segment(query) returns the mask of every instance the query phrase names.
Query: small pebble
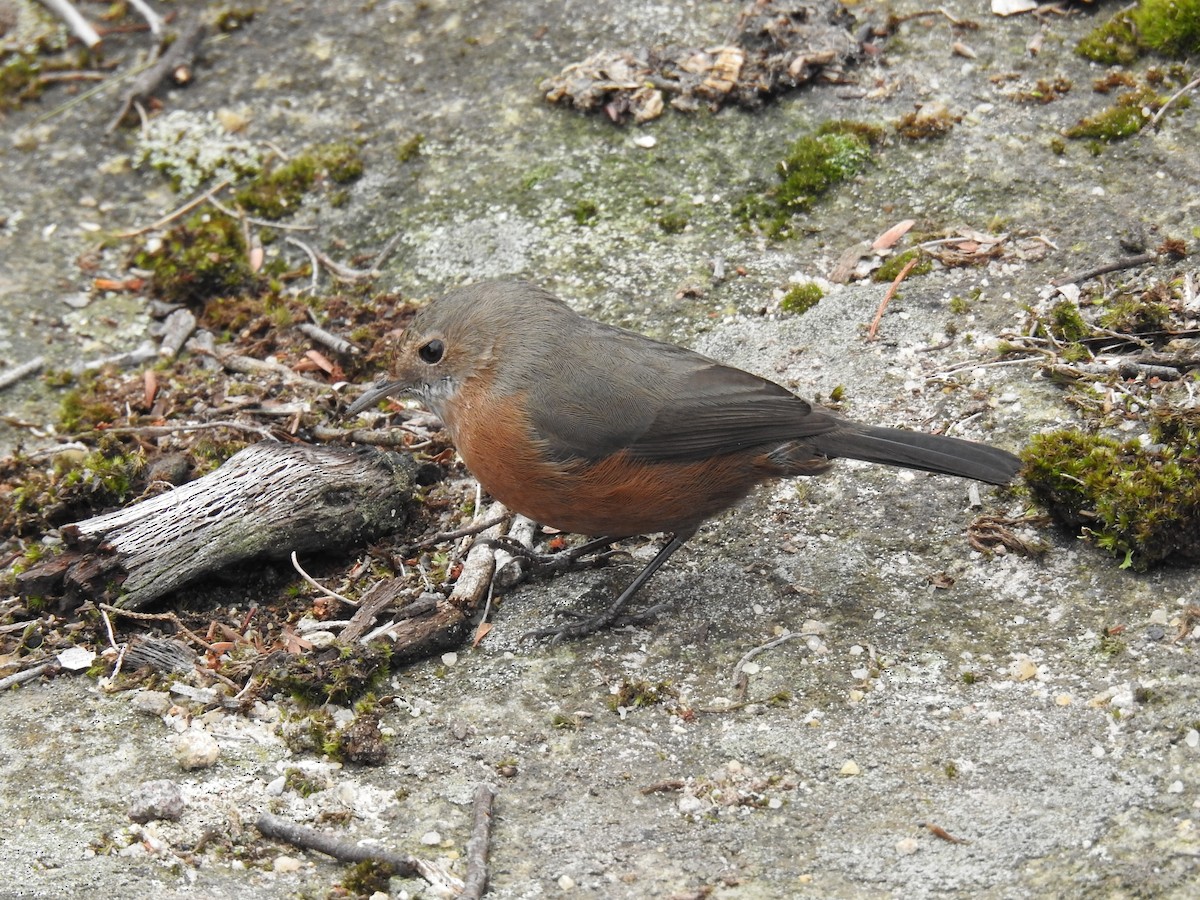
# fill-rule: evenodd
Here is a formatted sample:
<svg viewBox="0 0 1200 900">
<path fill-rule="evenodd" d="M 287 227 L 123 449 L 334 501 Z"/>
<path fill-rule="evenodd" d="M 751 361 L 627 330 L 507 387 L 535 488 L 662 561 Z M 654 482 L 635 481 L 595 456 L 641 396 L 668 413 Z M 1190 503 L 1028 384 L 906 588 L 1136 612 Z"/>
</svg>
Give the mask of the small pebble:
<svg viewBox="0 0 1200 900">
<path fill-rule="evenodd" d="M 647 149 L 653 148 L 657 144 L 657 140 L 653 135 L 647 134 L 639 134 L 633 138 L 633 143 L 640 148 Z"/>
<path fill-rule="evenodd" d="M 1167 789 L 1167 793 L 1174 794 L 1179 794 L 1183 792 L 1184 788 L 1183 782 L 1179 780 L 1175 780 Z"/>
<path fill-rule="evenodd" d="M 171 706 L 170 696 L 165 692 L 144 690 L 134 693 L 130 700 L 130 704 L 133 709 L 141 714 L 160 717 L 166 715 Z"/>
<path fill-rule="evenodd" d="M 441 660 L 444 665 L 448 667 L 454 666 L 458 661 L 458 654 L 455 652 L 447 652 L 442 655 Z"/>
<path fill-rule="evenodd" d="M 156 780 L 142 783 L 132 794 L 127 816 L 133 821 L 142 824 L 155 820 L 177 821 L 181 817 L 185 804 L 180 788 L 171 780 Z"/>
<path fill-rule="evenodd" d="M 178 736 L 174 743 L 174 751 L 177 762 L 184 770 L 190 770 L 210 767 L 216 762 L 220 754 L 219 743 L 208 733 L 198 729 L 189 729 Z"/>
<path fill-rule="evenodd" d="M 568 875 L 562 875 L 557 881 L 559 888 L 564 891 L 569 891 L 575 888 L 576 884 L 572 878 Z"/>
<path fill-rule="evenodd" d="M 918 842 L 915 838 L 909 837 L 900 840 L 895 845 L 897 853 L 903 856 L 908 856 L 917 852 L 921 848 Z"/>
<path fill-rule="evenodd" d="M 421 843 L 428 846 L 437 846 L 442 840 L 440 833 L 434 831 L 430 831 L 421 836 Z"/>
<path fill-rule="evenodd" d="M 704 802 L 699 798 L 686 794 L 681 796 L 677 803 L 677 807 L 680 812 L 684 814 L 694 814 L 700 812 L 705 806 Z"/>
<path fill-rule="evenodd" d="M 1185 743 L 1189 748 L 1194 749 L 1200 748 L 1200 731 L 1194 728 L 1190 728 L 1185 735 Z"/>
<path fill-rule="evenodd" d="M 839 775 L 843 777 L 853 777 L 861 774 L 861 769 L 855 761 L 851 760 L 846 760 L 839 771 Z"/>
<path fill-rule="evenodd" d="M 275 859 L 273 863 L 273 870 L 282 873 L 292 873 L 301 869 L 303 864 L 301 860 L 290 856 L 280 856 Z"/>
</svg>

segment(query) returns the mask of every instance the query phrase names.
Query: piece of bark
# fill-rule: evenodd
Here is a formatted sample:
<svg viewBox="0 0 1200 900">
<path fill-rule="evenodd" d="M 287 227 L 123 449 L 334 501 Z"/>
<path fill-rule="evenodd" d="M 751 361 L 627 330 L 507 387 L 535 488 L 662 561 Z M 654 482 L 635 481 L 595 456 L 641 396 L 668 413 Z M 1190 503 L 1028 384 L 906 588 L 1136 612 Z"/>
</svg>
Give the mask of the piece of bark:
<svg viewBox="0 0 1200 900">
<path fill-rule="evenodd" d="M 66 597 L 96 599 L 119 585 L 115 606 L 137 609 L 198 577 L 252 558 L 285 558 L 293 551 L 331 550 L 363 544 L 395 531 L 406 521 L 405 506 L 411 495 L 417 466 L 409 456 L 367 448 L 353 449 L 262 442 L 244 449 L 211 474 L 127 508 L 64 527 L 63 535 L 74 557 L 64 573 L 59 560 L 54 560 Z M 23 574 L 22 586 L 35 583 L 44 593 L 47 579 L 36 567 Z"/>
</svg>

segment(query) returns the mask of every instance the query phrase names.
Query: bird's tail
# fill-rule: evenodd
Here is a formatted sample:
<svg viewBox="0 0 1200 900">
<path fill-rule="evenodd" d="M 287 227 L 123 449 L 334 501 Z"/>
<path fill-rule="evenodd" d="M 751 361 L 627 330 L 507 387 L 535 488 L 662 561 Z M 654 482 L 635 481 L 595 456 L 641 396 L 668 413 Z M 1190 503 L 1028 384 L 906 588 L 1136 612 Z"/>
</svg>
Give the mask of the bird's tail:
<svg viewBox="0 0 1200 900">
<path fill-rule="evenodd" d="M 950 437 L 892 428 L 856 424 L 815 437 L 812 441 L 813 448 L 825 456 L 847 458 L 969 478 L 993 484 L 1006 484 L 1014 478 L 1022 464 L 1018 457 L 1006 451 L 981 443 Z"/>
</svg>

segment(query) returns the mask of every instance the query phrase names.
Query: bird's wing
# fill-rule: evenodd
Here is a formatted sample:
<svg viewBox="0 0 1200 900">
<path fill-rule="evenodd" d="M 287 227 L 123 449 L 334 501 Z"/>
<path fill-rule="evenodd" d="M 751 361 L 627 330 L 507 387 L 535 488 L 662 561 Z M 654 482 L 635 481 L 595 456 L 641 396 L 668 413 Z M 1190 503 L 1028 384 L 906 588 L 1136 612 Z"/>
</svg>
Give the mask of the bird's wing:
<svg viewBox="0 0 1200 900">
<path fill-rule="evenodd" d="M 578 378 L 566 373 L 545 388 L 534 407 L 544 411 L 532 417 L 535 432 L 555 458 L 563 462 L 581 459 L 596 461 L 625 450 L 632 458 L 650 462 L 693 461 L 765 444 L 780 443 L 836 430 L 841 421 L 769 381 L 671 345 L 659 345 L 663 354 L 655 358 L 657 365 L 648 370 L 644 360 L 622 360 L 619 350 L 602 357 L 606 362 Z"/>
</svg>

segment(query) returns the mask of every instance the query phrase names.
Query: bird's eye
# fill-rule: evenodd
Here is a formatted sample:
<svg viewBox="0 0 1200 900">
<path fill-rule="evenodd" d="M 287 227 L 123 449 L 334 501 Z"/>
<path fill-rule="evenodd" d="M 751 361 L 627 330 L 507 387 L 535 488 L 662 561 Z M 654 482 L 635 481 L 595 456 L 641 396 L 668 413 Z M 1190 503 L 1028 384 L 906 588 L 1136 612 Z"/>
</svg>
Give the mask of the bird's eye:
<svg viewBox="0 0 1200 900">
<path fill-rule="evenodd" d="M 432 365 L 438 363 L 443 357 L 445 348 L 443 341 L 436 339 L 432 339 L 420 347 L 418 352 L 419 357 L 425 362 Z"/>
</svg>

